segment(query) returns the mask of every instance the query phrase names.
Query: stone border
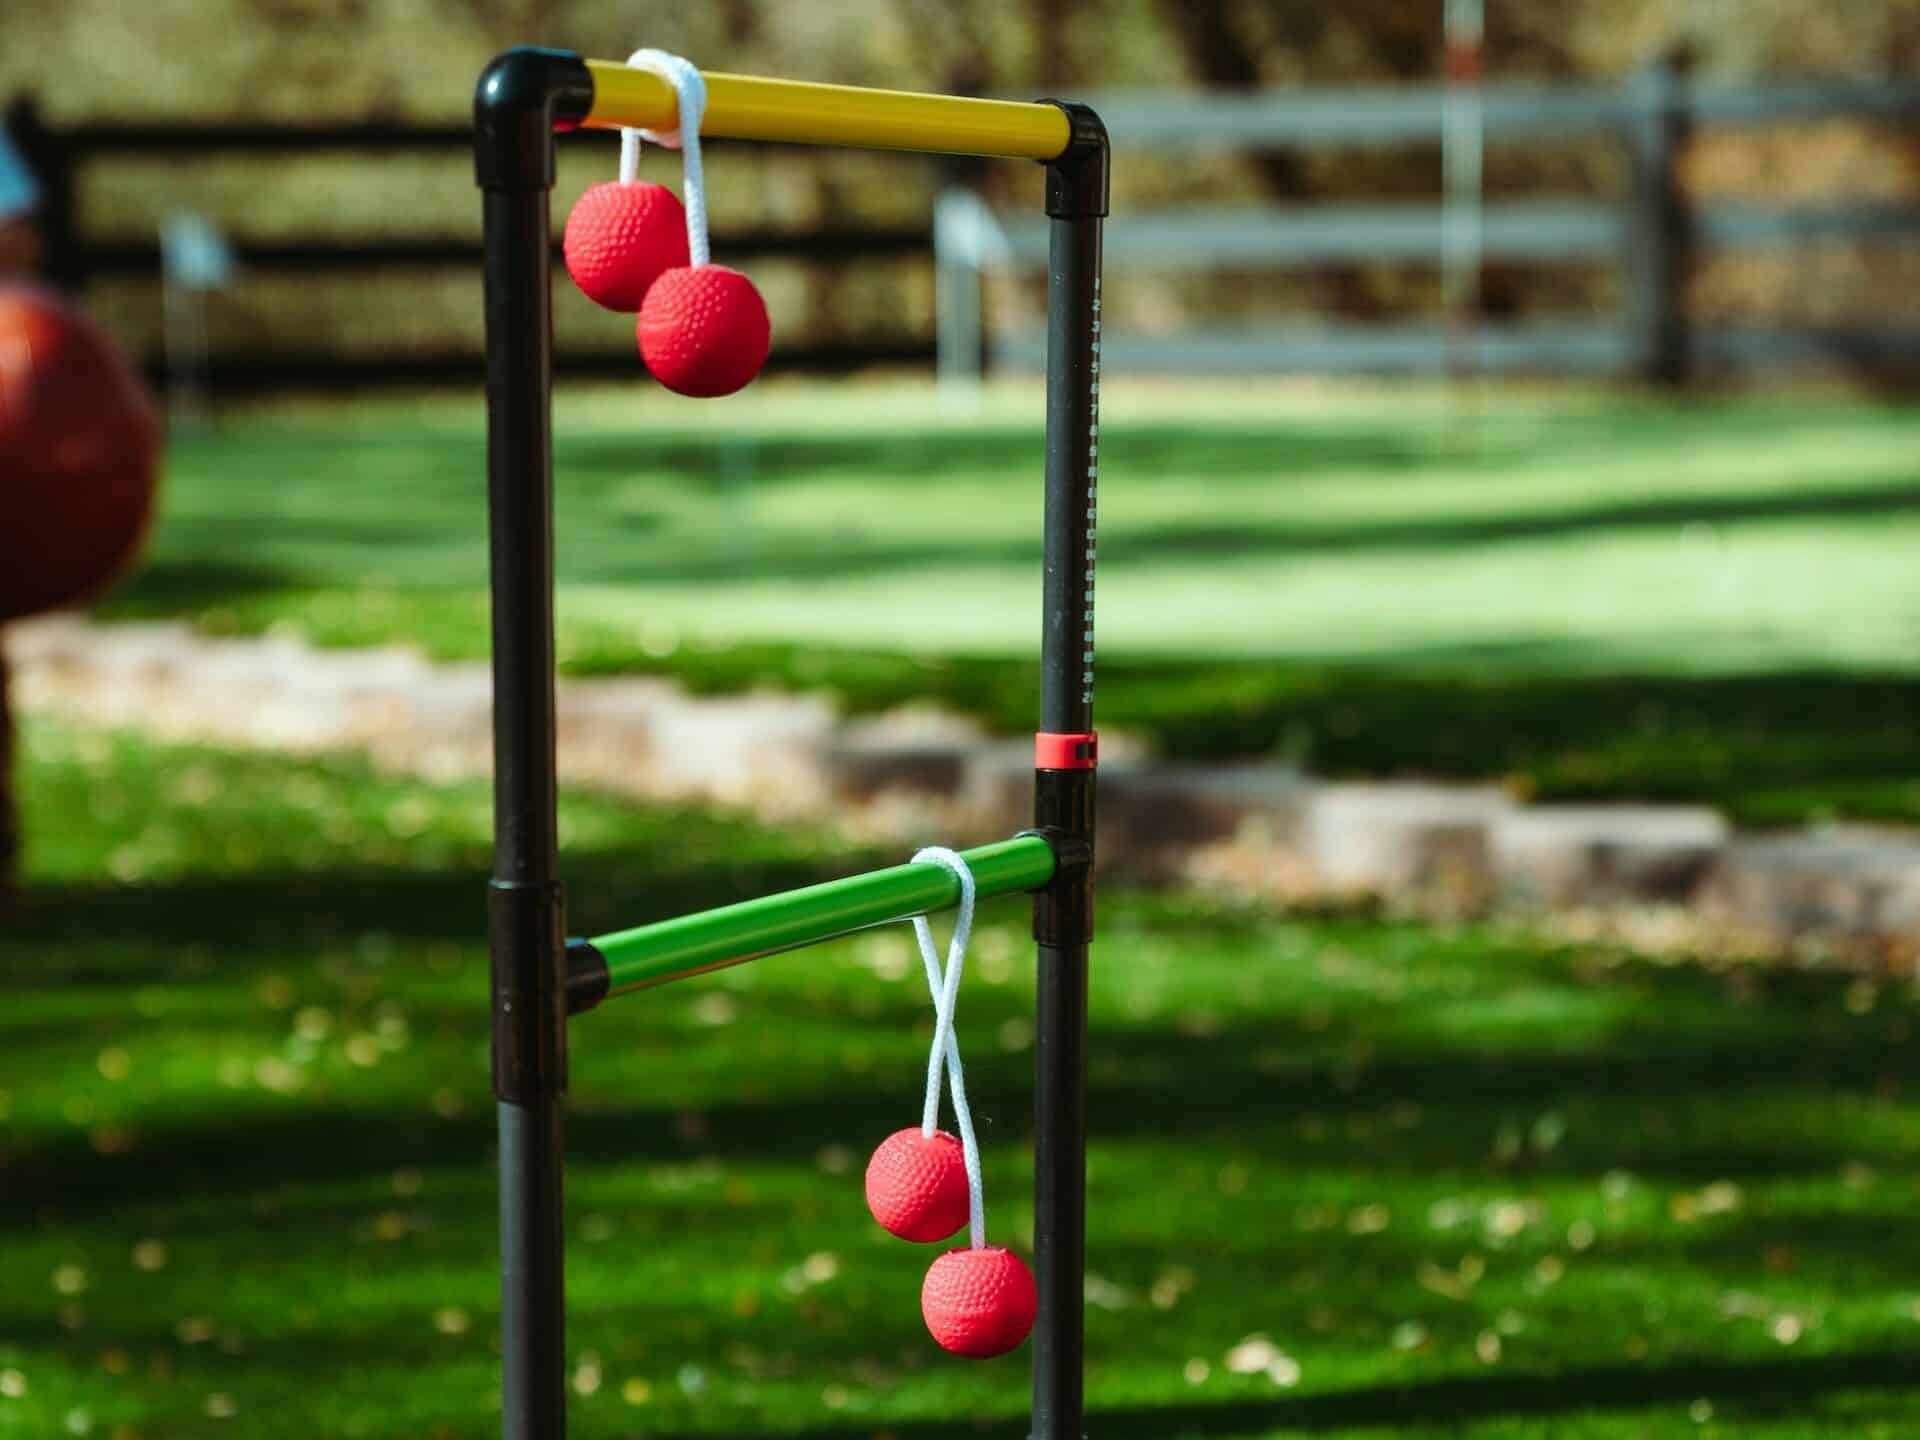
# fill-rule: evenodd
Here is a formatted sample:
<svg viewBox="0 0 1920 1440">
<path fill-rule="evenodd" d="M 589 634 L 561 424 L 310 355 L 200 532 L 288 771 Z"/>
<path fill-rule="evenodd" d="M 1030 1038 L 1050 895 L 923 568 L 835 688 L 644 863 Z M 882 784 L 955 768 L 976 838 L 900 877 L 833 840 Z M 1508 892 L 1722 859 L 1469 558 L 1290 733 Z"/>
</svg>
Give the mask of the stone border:
<svg viewBox="0 0 1920 1440">
<path fill-rule="evenodd" d="M 1911 969 L 1920 945 L 1920 834 L 1849 826 L 1744 836 L 1703 806 L 1519 805 L 1498 787 L 1411 782 L 1322 782 L 1279 764 L 1158 765 L 1116 735 L 1104 735 L 1100 793 L 1103 865 L 1129 879 L 1198 885 L 1299 903 L 1383 903 L 1429 915 L 1517 913 L 1576 935 L 1712 953 L 1838 955 L 1854 962 Z M 832 820 L 864 840 L 972 843 L 1027 824 L 1032 753 L 1025 743 L 987 740 L 969 720 L 928 710 L 842 723 L 824 699 L 773 692 L 702 698 L 661 677 L 562 678 L 556 697 L 563 781 L 641 800 L 714 803 L 774 820 Z M 434 664 L 405 649 L 321 650 L 287 637 L 218 638 L 177 623 L 98 624 L 64 616 L 15 627 L 8 636 L 20 708 L 143 732 L 165 739 L 301 753 L 360 750 L 386 771 L 438 780 L 486 774 L 490 752 L 489 675 L 483 663 Z"/>
</svg>

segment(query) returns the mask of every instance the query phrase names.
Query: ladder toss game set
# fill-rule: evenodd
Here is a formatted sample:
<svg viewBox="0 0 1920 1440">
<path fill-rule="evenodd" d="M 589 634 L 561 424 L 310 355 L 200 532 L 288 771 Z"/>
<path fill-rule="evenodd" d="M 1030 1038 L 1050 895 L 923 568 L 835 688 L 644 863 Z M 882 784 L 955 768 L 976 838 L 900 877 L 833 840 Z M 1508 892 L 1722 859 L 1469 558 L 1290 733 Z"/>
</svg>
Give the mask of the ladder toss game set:
<svg viewBox="0 0 1920 1440">
<path fill-rule="evenodd" d="M 1077 103 L 977 100 L 699 72 L 673 57 L 640 51 L 626 64 L 525 47 L 498 56 L 481 75 L 475 102 L 476 170 L 483 197 L 494 728 L 495 858 L 490 895 L 492 1071 L 498 1107 L 504 1440 L 561 1440 L 565 1431 L 563 1125 L 569 1022 L 607 999 L 885 923 L 914 919 L 937 1009 L 924 1124 L 884 1139 L 866 1176 L 869 1205 L 884 1226 L 909 1240 L 945 1240 L 966 1224 L 972 1243 L 934 1260 L 921 1299 L 933 1337 L 958 1354 L 984 1356 L 1014 1348 L 1033 1327 L 1033 1440 L 1082 1440 L 1088 945 L 1093 934 L 1093 597 L 1102 221 L 1108 209 L 1108 143 L 1099 118 Z M 638 314 L 637 336 L 648 367 L 667 387 L 688 395 L 730 394 L 756 374 L 767 351 L 766 309 L 745 277 L 708 261 L 699 135 L 1034 160 L 1043 164 L 1050 231 L 1040 699 L 1033 830 L 964 852 L 922 851 L 911 863 L 580 941 L 566 939 L 559 877 L 555 729 L 550 192 L 555 180 L 555 136 L 582 126 L 625 131 L 620 182 L 590 189 L 569 220 L 564 246 L 570 274 L 601 305 Z M 1031 893 L 1037 967 L 1034 1268 L 983 1242 L 978 1171 L 953 1034 L 953 1006 L 973 901 L 1018 892 Z M 685 204 L 635 176 L 640 132 L 685 150 Z M 957 905 L 961 915 L 944 969 L 921 917 Z M 935 1130 L 942 1073 L 952 1087 L 961 1141 Z"/>
</svg>

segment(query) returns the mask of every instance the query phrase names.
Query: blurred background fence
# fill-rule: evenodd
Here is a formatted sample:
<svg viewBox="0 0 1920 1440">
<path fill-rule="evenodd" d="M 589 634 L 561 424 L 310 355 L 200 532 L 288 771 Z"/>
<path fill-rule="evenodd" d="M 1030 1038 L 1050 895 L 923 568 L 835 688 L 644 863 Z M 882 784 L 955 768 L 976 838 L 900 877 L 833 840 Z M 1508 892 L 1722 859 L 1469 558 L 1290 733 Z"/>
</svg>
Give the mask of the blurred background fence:
<svg viewBox="0 0 1920 1440">
<path fill-rule="evenodd" d="M 1794 292 L 1850 289 L 1796 270 L 1796 256 L 1833 245 L 1894 256 L 1867 291 L 1886 295 L 1920 260 L 1920 206 L 1906 193 L 1720 199 L 1686 177 L 1686 159 L 1705 135 L 1836 124 L 1903 129 L 1920 117 L 1920 82 L 1698 84 L 1664 61 L 1613 85 L 1493 86 L 1476 92 L 1479 123 L 1494 149 L 1566 153 L 1566 164 L 1536 159 L 1525 193 L 1494 192 L 1471 216 L 1479 262 L 1491 273 L 1585 275 L 1572 283 L 1519 281 L 1477 289 L 1483 310 L 1466 325 L 1435 303 L 1432 286 L 1379 284 L 1379 273 L 1439 272 L 1451 219 L 1440 197 L 1365 198 L 1365 174 L 1273 202 L 1191 203 L 1179 184 L 1159 184 L 1150 202 L 1118 205 L 1107 239 L 1112 273 L 1154 276 L 1135 293 L 1165 296 L 1187 280 L 1208 287 L 1213 310 L 1176 303 L 1161 314 L 1110 314 L 1105 360 L 1121 370 L 1203 373 L 1518 371 L 1640 377 L 1664 382 L 1767 367 L 1810 366 L 1895 377 L 1920 371 L 1920 317 L 1878 303 L 1844 315 Z M 959 165 L 929 221 L 923 203 L 719 231 L 717 256 L 787 264 L 812 278 L 850 275 L 877 262 L 908 267 L 861 322 L 835 299 L 813 306 L 815 324 L 777 326 L 776 368 L 815 372 L 935 362 L 950 381 L 1042 362 L 1034 288 L 1045 261 L 1045 221 L 1009 208 L 1005 178 Z M 483 367 L 476 337 L 457 316 L 479 260 L 477 225 L 453 222 L 443 202 L 427 230 L 409 231 L 390 214 L 359 235 L 329 219 L 306 233 L 229 216 L 241 285 L 256 293 L 251 324 L 211 324 L 201 383 L 216 391 L 475 381 Z M 190 168 L 237 160 L 313 172 L 430 161 L 439 185 L 466 161 L 465 126 L 48 122 L 29 97 L 14 103 L 8 121 L 44 180 L 50 278 L 74 290 L 119 290 L 122 311 L 155 311 L 163 256 L 158 235 L 94 228 L 86 201 L 89 175 L 113 164 Z M 1186 155 L 1336 155 L 1367 151 L 1430 151 L 1440 144 L 1450 102 L 1446 86 L 1096 95 L 1124 166 Z M 1717 317 L 1698 280 L 1708 265 L 1747 254 L 1785 261 L 1758 313 Z M 422 298 L 412 335 L 390 340 L 356 315 L 354 344 L 337 329 L 364 281 L 387 289 L 389 317 Z M 573 343 L 564 324 L 555 369 L 564 376 L 632 374 L 631 349 Z M 1277 283 L 1281 277 L 1364 275 L 1362 314 Z M 149 326 L 146 363 L 165 373 L 165 343 Z M 1582 164 L 1598 144 L 1615 161 Z M 781 163 L 761 155 L 756 174 Z"/>
<path fill-rule="evenodd" d="M 466 126 L 90 123 L 55 128 L 30 98 L 17 101 L 7 114 L 8 126 L 43 182 L 48 279 L 80 293 L 96 282 L 130 279 L 158 284 L 163 264 L 161 237 L 98 236 L 88 229 L 80 196 L 89 167 L 112 159 L 180 163 L 236 155 L 295 165 L 348 158 L 364 162 L 427 155 L 463 165 L 471 152 L 472 131 Z M 215 337 L 201 380 L 217 390 L 353 388 L 390 382 L 476 382 L 484 373 L 484 356 L 478 348 L 376 350 L 351 354 L 322 334 L 301 345 L 266 350 L 223 348 Z M 349 287 L 366 272 L 427 271 L 471 267 L 476 298 L 482 253 L 476 211 L 472 229 L 405 236 L 320 234 L 234 240 L 234 257 L 241 272 L 290 276 L 315 286 Z M 931 225 L 863 223 L 715 230 L 715 252 L 731 260 L 773 257 L 818 264 L 836 264 L 876 257 L 925 256 L 931 252 Z M 932 340 L 903 342 L 862 337 L 781 348 L 781 366 L 800 371 L 839 371 L 867 365 L 931 362 Z M 631 375 L 636 363 L 631 350 L 561 350 L 555 355 L 555 371 L 565 376 Z M 163 378 L 169 364 L 161 348 L 150 348 L 145 359 L 150 373 Z"/>
<path fill-rule="evenodd" d="M 1533 197 L 1487 203 L 1474 218 L 1482 260 L 1539 265 L 1594 261 L 1619 267 L 1613 311 L 1474 325 L 1464 333 L 1445 321 L 1242 326 L 1161 334 L 1105 333 L 1102 362 L 1112 368 L 1190 373 L 1524 371 L 1631 376 L 1672 383 L 1700 373 L 1809 364 L 1879 372 L 1920 368 L 1920 324 L 1864 319 L 1840 325 L 1694 323 L 1686 296 L 1696 253 L 1791 249 L 1822 240 L 1920 243 L 1920 205 L 1859 200 L 1817 204 L 1695 203 L 1678 176 L 1681 153 L 1693 132 L 1704 126 L 1767 126 L 1861 117 L 1897 122 L 1920 120 L 1920 84 L 1884 82 L 1721 87 L 1693 86 L 1672 63 L 1660 63 L 1617 86 L 1495 87 L 1478 93 L 1479 119 L 1488 140 L 1535 145 L 1550 139 L 1606 137 L 1621 149 L 1623 182 L 1612 198 Z M 1370 262 L 1442 264 L 1449 213 L 1437 195 L 1433 202 L 1296 204 L 1117 212 L 1107 228 L 1107 260 L 1112 272 L 1255 271 Z M 1440 142 L 1450 100 L 1445 87 L 1279 93 L 1094 97 L 1120 149 L 1184 150 L 1225 144 L 1266 149 L 1343 145 L 1394 147 Z M 976 375 L 984 362 L 1034 370 L 1045 367 L 1044 332 L 1028 325 L 1007 326 L 990 339 L 982 315 L 982 280 L 990 271 L 1045 268 L 1048 238 L 1044 219 L 996 213 L 967 193 L 949 191 L 938 212 L 942 378 Z"/>
</svg>

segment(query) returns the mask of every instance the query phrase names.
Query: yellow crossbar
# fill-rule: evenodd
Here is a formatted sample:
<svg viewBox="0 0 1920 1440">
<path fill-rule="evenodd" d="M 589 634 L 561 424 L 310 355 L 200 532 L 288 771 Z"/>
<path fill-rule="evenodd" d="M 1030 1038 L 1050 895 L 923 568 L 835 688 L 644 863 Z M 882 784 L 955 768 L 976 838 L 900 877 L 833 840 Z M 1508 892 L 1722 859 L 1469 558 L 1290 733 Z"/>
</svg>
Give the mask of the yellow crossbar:
<svg viewBox="0 0 1920 1440">
<path fill-rule="evenodd" d="M 783 80 L 705 71 L 707 107 L 700 133 L 704 136 L 1042 160 L 1056 158 L 1069 144 L 1069 126 L 1065 112 L 1051 104 L 976 99 Z M 670 129 L 677 125 L 677 102 L 672 88 L 659 76 L 612 61 L 587 60 L 594 87 L 593 103 L 583 124 L 592 127 Z"/>
</svg>

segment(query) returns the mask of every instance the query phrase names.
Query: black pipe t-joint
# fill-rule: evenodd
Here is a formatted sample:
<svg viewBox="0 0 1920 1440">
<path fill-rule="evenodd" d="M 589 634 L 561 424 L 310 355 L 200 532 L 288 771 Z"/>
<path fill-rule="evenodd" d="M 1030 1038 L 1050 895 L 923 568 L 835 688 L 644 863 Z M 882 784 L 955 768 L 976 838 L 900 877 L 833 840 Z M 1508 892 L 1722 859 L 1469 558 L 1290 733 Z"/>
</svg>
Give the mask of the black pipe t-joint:
<svg viewBox="0 0 1920 1440">
<path fill-rule="evenodd" d="M 1042 944 L 1058 946 L 1085 946 L 1094 939 L 1094 891 L 1093 858 L 1095 775 L 1094 770 L 1040 770 L 1036 772 L 1036 827 L 1032 832 L 1047 838 L 1056 856 L 1056 871 L 1046 886 L 1034 893 L 1033 937 Z"/>
</svg>

